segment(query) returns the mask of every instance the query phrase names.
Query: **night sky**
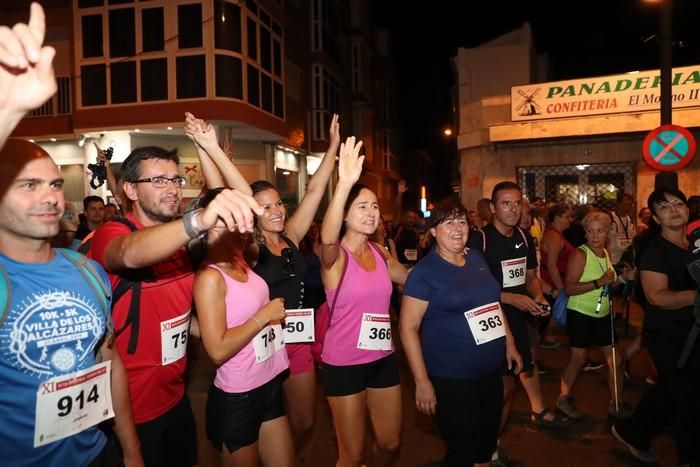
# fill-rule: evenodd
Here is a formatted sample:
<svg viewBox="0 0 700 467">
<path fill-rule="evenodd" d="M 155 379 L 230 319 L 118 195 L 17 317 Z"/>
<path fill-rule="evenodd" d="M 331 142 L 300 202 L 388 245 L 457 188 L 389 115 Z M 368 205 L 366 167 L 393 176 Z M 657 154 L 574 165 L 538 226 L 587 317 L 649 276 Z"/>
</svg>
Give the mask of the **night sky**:
<svg viewBox="0 0 700 467">
<path fill-rule="evenodd" d="M 435 163 L 431 180 L 426 180 L 432 187 L 433 194 L 438 197 L 449 192 L 448 167 L 444 166 L 446 143 L 442 131 L 453 119 L 449 92 L 453 82 L 450 59 L 456 55 L 458 47 L 475 47 L 519 27 L 526 21 L 531 24 L 538 54 L 546 53 L 549 58 L 549 81 L 621 73 L 634 70 L 658 69 L 659 59 L 657 35 L 659 29 L 659 5 L 641 0 L 569 0 L 547 1 L 510 0 L 443 0 L 421 1 L 373 0 L 371 3 L 376 23 L 390 30 L 393 54 L 399 75 L 399 117 L 406 133 L 405 150 L 411 164 L 417 150 L 426 149 Z M 700 64 L 700 0 L 673 0 L 673 66 Z"/>
</svg>

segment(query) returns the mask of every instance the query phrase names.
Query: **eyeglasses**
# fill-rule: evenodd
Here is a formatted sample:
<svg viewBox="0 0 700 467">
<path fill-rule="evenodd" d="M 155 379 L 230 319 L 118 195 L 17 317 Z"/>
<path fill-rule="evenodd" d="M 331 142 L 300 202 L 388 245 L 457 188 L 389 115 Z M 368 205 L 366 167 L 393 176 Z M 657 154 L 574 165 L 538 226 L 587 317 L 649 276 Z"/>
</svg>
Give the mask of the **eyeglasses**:
<svg viewBox="0 0 700 467">
<path fill-rule="evenodd" d="M 182 188 L 186 183 L 186 179 L 180 176 L 176 176 L 171 178 L 163 177 L 153 177 L 135 180 L 129 182 L 134 183 L 151 183 L 154 188 L 163 188 L 167 187 L 170 182 L 176 187 Z"/>
<path fill-rule="evenodd" d="M 281 256 L 284 262 L 283 267 L 286 274 L 290 277 L 295 277 L 296 274 L 294 265 L 292 261 L 292 252 L 291 248 L 283 248 L 281 251 Z"/>
</svg>

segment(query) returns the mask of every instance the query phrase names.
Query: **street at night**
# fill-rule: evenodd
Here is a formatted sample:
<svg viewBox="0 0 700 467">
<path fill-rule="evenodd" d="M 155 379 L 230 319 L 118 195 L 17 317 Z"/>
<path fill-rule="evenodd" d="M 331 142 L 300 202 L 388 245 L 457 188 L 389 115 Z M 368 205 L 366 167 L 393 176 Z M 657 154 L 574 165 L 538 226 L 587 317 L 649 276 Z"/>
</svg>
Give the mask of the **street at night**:
<svg viewBox="0 0 700 467">
<path fill-rule="evenodd" d="M 607 413 L 607 404 L 610 399 L 606 381 L 606 367 L 598 370 L 582 373 L 576 387 L 576 398 L 585 417 L 564 430 L 538 429 L 529 421 L 529 404 L 523 390 L 519 386 L 509 427 L 501 441 L 508 454 L 526 466 L 539 467 L 574 467 L 605 466 L 615 467 L 648 465 L 634 459 L 623 445 L 613 438 L 610 432 L 610 419 Z M 432 419 L 417 412 L 415 406 L 412 379 L 404 362 L 402 368 L 403 425 L 401 447 L 397 467 L 420 467 L 438 461 L 444 453 L 443 443 L 439 439 Z M 195 347 L 196 358 L 190 371 L 189 390 L 198 423 L 198 457 L 201 466 L 220 466 L 218 454 L 207 440 L 203 430 L 205 401 L 214 369 L 201 347 Z M 318 385 L 317 418 L 310 441 L 301 453 L 299 465 L 305 467 L 331 466 L 336 461 L 337 449 L 329 407 L 322 395 L 322 387 Z M 553 334 L 563 345 L 557 350 L 539 350 L 541 363 L 552 372 L 542 376 L 543 392 L 546 404 L 552 405 L 559 393 L 560 374 L 566 364 L 568 353 L 565 332 L 552 326 Z M 624 399 L 634 406 L 648 385 L 645 381 L 648 375 L 648 355 L 643 352 L 632 360 L 629 372 L 632 379 L 626 383 Z M 659 460 L 658 465 L 665 466 L 674 465 L 675 453 L 672 440 L 668 435 L 661 434 L 653 443 L 653 449 Z M 637 332 L 642 311 L 633 303 L 630 323 L 632 332 Z M 619 320 L 617 326 L 621 334 L 625 331 L 623 320 Z M 601 355 L 593 351 L 593 358 L 600 359 Z"/>
<path fill-rule="evenodd" d="M 0 392 L 0 465 L 11 467 L 598 467 L 651 466 L 700 467 L 700 110 L 700 0 L 590 0 L 583 2 L 433 0 L 1 0 L 0 5 Z"/>
</svg>

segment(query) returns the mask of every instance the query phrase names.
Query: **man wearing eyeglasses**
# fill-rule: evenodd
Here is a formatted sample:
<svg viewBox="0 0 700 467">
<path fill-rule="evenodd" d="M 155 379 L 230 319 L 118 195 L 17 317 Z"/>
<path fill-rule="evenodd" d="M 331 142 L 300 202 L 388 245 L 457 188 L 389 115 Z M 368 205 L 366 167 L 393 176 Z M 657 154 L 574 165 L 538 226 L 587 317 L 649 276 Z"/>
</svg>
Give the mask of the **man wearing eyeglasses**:
<svg viewBox="0 0 700 467">
<path fill-rule="evenodd" d="M 108 272 L 114 291 L 112 312 L 116 333 L 116 342 L 127 370 L 135 421 L 146 465 L 190 466 L 196 464 L 196 433 L 190 404 L 186 395 L 183 377 L 186 366 L 186 348 L 189 338 L 194 276 L 193 266 L 186 248 L 188 242 L 215 227 L 225 227 L 242 232 L 253 231 L 253 211 L 263 213 L 254 199 L 235 190 L 224 189 L 206 208 L 188 212 L 178 219 L 184 181 L 178 172 L 179 159 L 175 152 L 156 147 L 142 147 L 134 150 L 122 164 L 121 172 L 124 182 L 124 192 L 131 202 L 133 208 L 123 221 L 108 222 L 96 230 L 89 255 L 103 265 Z"/>
</svg>

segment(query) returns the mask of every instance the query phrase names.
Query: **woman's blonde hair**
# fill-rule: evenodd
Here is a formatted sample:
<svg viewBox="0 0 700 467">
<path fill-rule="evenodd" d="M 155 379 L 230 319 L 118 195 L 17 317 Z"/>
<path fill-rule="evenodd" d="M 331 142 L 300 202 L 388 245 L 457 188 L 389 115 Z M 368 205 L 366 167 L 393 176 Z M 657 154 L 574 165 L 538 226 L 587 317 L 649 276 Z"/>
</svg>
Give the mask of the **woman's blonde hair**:
<svg viewBox="0 0 700 467">
<path fill-rule="evenodd" d="M 589 225 L 593 222 L 600 222 L 607 231 L 610 231 L 612 222 L 610 217 L 607 213 L 599 211 L 588 212 L 582 221 L 583 229 L 587 229 Z"/>
</svg>

